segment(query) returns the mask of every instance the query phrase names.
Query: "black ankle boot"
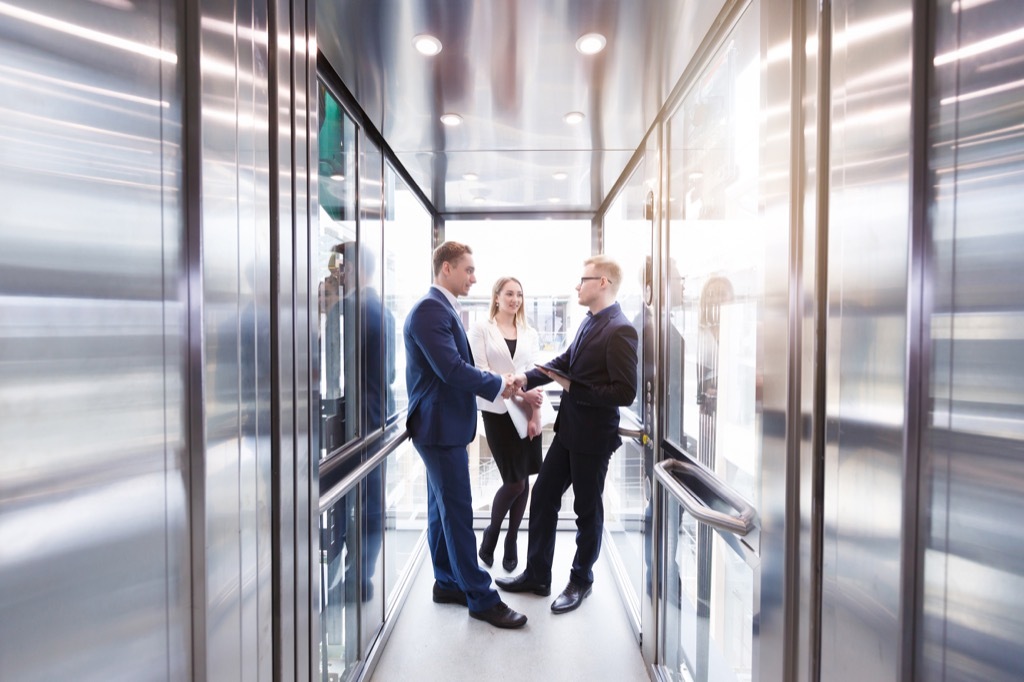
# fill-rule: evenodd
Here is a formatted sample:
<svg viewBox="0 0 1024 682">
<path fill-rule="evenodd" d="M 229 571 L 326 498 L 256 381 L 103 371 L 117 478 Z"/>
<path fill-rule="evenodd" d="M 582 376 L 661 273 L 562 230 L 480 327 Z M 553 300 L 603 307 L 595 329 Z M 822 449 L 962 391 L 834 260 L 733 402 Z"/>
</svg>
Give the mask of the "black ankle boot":
<svg viewBox="0 0 1024 682">
<path fill-rule="evenodd" d="M 517 567 L 518 563 L 517 544 L 513 537 L 511 545 L 507 537 L 504 548 L 504 555 L 502 563 L 503 568 L 508 572 L 512 572 Z"/>
<path fill-rule="evenodd" d="M 482 562 L 488 567 L 492 566 L 494 558 L 494 552 L 498 537 L 498 531 L 494 532 L 493 536 L 490 536 L 491 527 L 488 526 L 483 533 L 478 555 Z"/>
</svg>

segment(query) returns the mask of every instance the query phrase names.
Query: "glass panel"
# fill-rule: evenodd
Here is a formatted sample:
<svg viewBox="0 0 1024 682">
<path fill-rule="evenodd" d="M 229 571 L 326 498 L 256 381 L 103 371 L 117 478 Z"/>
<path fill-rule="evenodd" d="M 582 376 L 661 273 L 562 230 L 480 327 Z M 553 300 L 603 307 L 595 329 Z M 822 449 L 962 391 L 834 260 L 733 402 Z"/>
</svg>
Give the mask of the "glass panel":
<svg viewBox="0 0 1024 682">
<path fill-rule="evenodd" d="M 339 680 L 348 678 L 359 657 L 358 624 L 359 598 L 358 590 L 359 580 L 355 571 L 359 562 L 353 561 L 358 552 L 355 528 L 358 488 L 342 498 L 330 509 L 320 516 L 321 553 L 320 600 L 321 630 L 320 655 L 321 680 Z"/>
<path fill-rule="evenodd" d="M 673 497 L 666 502 L 665 589 L 662 635 L 665 668 L 674 680 L 748 681 L 752 679 L 753 649 L 753 591 L 755 572 L 745 561 L 734 536 L 721 534 L 686 514 Z"/>
<path fill-rule="evenodd" d="M 576 286 L 583 261 L 590 256 L 591 221 L 540 221 L 451 221 L 446 224 L 446 238 L 468 244 L 472 248 L 478 281 L 470 295 L 460 299 L 464 323 L 467 329 L 479 319 L 486 319 L 492 286 L 501 276 L 514 276 L 522 282 L 528 323 L 540 332 L 541 362 L 554 358 L 574 335 L 587 310 L 577 303 Z M 482 422 L 478 423 L 477 438 L 469 446 L 472 491 L 478 513 L 489 514 L 491 499 L 503 482 L 487 446 Z M 571 489 L 563 499 L 562 509 L 567 518 L 573 518 Z M 547 451 L 553 433 L 549 424 L 543 431 L 543 451 Z M 546 396 L 556 402 L 561 390 L 552 382 Z M 544 244 L 544 249 L 537 249 L 536 244 Z"/>
<path fill-rule="evenodd" d="M 387 387 L 385 420 L 390 423 L 406 408 L 408 402 L 405 379 L 405 350 L 403 340 L 396 338 L 402 331 L 407 313 L 411 307 L 425 292 L 432 280 L 431 265 L 432 217 L 403 180 L 388 164 L 385 169 L 385 184 L 388 200 L 385 213 L 383 242 L 384 246 L 383 264 L 385 317 L 390 317 L 396 336 L 386 354 L 383 370 Z"/>
<path fill-rule="evenodd" d="M 320 395 L 321 419 L 319 454 L 321 460 L 351 440 L 358 433 L 357 404 L 355 387 L 356 329 L 355 274 L 354 252 L 346 243 L 354 243 L 357 237 L 356 200 L 354 185 L 356 167 L 354 122 L 344 113 L 338 100 L 321 83 L 319 90 L 321 100 L 319 142 L 319 233 L 314 256 L 318 281 L 319 378 L 316 384 Z"/>
<path fill-rule="evenodd" d="M 415 546 L 426 527 L 426 477 L 422 461 L 410 441 L 406 441 L 389 456 L 386 462 L 385 491 L 386 498 L 384 569 L 384 581 L 387 591 L 387 603 L 392 604 L 396 596 L 396 588 L 402 575 L 412 568 L 410 564 Z"/>
<path fill-rule="evenodd" d="M 615 258 L 622 269 L 623 277 L 618 293 L 618 300 L 624 313 L 637 329 L 642 357 L 638 367 L 637 396 L 632 406 L 626 409 L 640 421 L 643 416 L 645 363 L 653 362 L 644 329 L 653 323 L 650 310 L 645 307 L 645 285 L 649 279 L 647 273 L 651 263 L 652 223 L 644 214 L 648 196 L 656 185 L 657 170 L 655 161 L 648 163 L 646 159 L 641 162 L 604 216 L 604 251 Z M 604 496 L 605 510 L 605 526 L 614 542 L 614 547 L 633 587 L 633 600 L 637 605 L 650 577 L 646 568 L 646 558 L 651 554 L 649 545 L 651 512 L 644 494 L 645 450 L 633 440 L 628 440 L 615 454 L 610 461 Z"/>
<path fill-rule="evenodd" d="M 759 316 L 762 303 L 764 246 L 758 211 L 759 59 L 759 29 L 756 14 L 748 11 L 688 93 L 670 123 L 669 282 L 667 317 L 671 325 L 668 333 L 666 435 L 755 504 L 759 502 L 755 483 L 760 469 L 760 450 L 756 426 L 756 387 Z"/>
</svg>

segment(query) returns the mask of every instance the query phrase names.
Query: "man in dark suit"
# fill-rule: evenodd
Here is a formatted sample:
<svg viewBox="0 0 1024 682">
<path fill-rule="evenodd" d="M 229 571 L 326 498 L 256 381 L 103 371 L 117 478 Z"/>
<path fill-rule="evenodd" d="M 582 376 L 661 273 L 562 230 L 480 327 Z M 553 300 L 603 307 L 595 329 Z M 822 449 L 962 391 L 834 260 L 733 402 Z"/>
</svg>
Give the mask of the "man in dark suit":
<svg viewBox="0 0 1024 682">
<path fill-rule="evenodd" d="M 433 251 L 434 286 L 412 307 L 404 326 L 409 400 L 407 427 L 413 443 L 425 464 L 428 487 L 428 541 L 434 573 L 433 601 L 467 605 L 471 616 L 502 628 L 516 628 L 525 625 L 527 617 L 509 608 L 492 587 L 490 575 L 478 566 L 470 486 L 467 445 L 475 438 L 477 421 L 476 395 L 493 401 L 499 394 L 511 394 L 515 388 L 512 375 L 502 376 L 476 369 L 459 312 L 458 296 L 465 296 L 476 280 L 474 261 L 469 246 L 447 241 Z"/>
<path fill-rule="evenodd" d="M 622 274 L 619 265 L 603 255 L 587 259 L 577 290 L 579 303 L 590 309 L 570 348 L 547 364 L 558 373 L 537 368 L 515 377 L 515 383 L 528 389 L 555 380 L 563 389 L 554 428 L 555 434 L 534 487 L 530 509 L 528 558 L 525 572 L 513 578 L 496 580 L 499 587 L 510 592 L 531 592 L 543 596 L 549 595 L 556 528 L 562 497 L 571 484 L 575 496 L 574 507 L 577 517 L 577 548 L 567 586 L 551 605 L 552 612 L 563 613 L 576 609 L 591 592 L 593 567 L 599 555 L 603 530 L 603 489 L 611 455 L 620 445 L 618 407 L 632 404 L 637 390 L 638 334 L 615 300 Z"/>
</svg>

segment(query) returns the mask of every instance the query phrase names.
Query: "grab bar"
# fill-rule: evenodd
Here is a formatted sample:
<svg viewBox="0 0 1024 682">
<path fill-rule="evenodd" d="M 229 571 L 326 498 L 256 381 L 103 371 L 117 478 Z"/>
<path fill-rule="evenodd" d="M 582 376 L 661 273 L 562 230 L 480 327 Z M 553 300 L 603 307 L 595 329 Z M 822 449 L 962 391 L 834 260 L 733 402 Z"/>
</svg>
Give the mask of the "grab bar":
<svg viewBox="0 0 1024 682">
<path fill-rule="evenodd" d="M 755 526 L 756 512 L 753 506 L 737 493 L 720 481 L 711 473 L 702 467 L 688 462 L 674 459 L 666 459 L 655 465 L 655 476 L 663 486 L 667 489 L 683 508 L 699 520 L 719 530 L 729 532 L 742 537 L 751 532 Z M 710 493 L 725 502 L 735 513 L 731 514 L 716 509 L 689 485 L 678 480 L 676 474 L 694 479 Z"/>
</svg>

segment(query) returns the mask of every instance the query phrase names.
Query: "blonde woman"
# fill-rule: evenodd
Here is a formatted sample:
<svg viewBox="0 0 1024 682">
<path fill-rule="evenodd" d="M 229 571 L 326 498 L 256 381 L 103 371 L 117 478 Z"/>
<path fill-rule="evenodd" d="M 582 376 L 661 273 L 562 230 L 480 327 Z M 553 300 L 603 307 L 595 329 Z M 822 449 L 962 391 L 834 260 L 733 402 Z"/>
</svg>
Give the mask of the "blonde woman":
<svg viewBox="0 0 1024 682">
<path fill-rule="evenodd" d="M 540 407 L 543 400 L 542 390 L 534 389 L 512 398 L 529 417 L 526 438 L 521 437 L 510 415 L 505 402 L 500 396 L 492 401 L 477 397 L 478 406 L 482 413 L 487 441 L 503 482 L 492 500 L 490 523 L 484 532 L 479 551 L 479 558 L 489 567 L 493 564 L 494 554 L 503 519 L 508 515 L 509 525 L 504 544 L 503 568 L 507 571 L 513 571 L 518 564 L 517 534 L 524 515 L 529 495 L 528 477 L 539 472 L 542 460 Z M 500 277 L 493 287 L 488 319 L 477 322 L 470 331 L 469 339 L 475 363 L 478 368 L 500 374 L 514 373 L 519 374 L 533 368 L 539 349 L 538 333 L 526 324 L 522 284 L 514 277 Z"/>
</svg>

